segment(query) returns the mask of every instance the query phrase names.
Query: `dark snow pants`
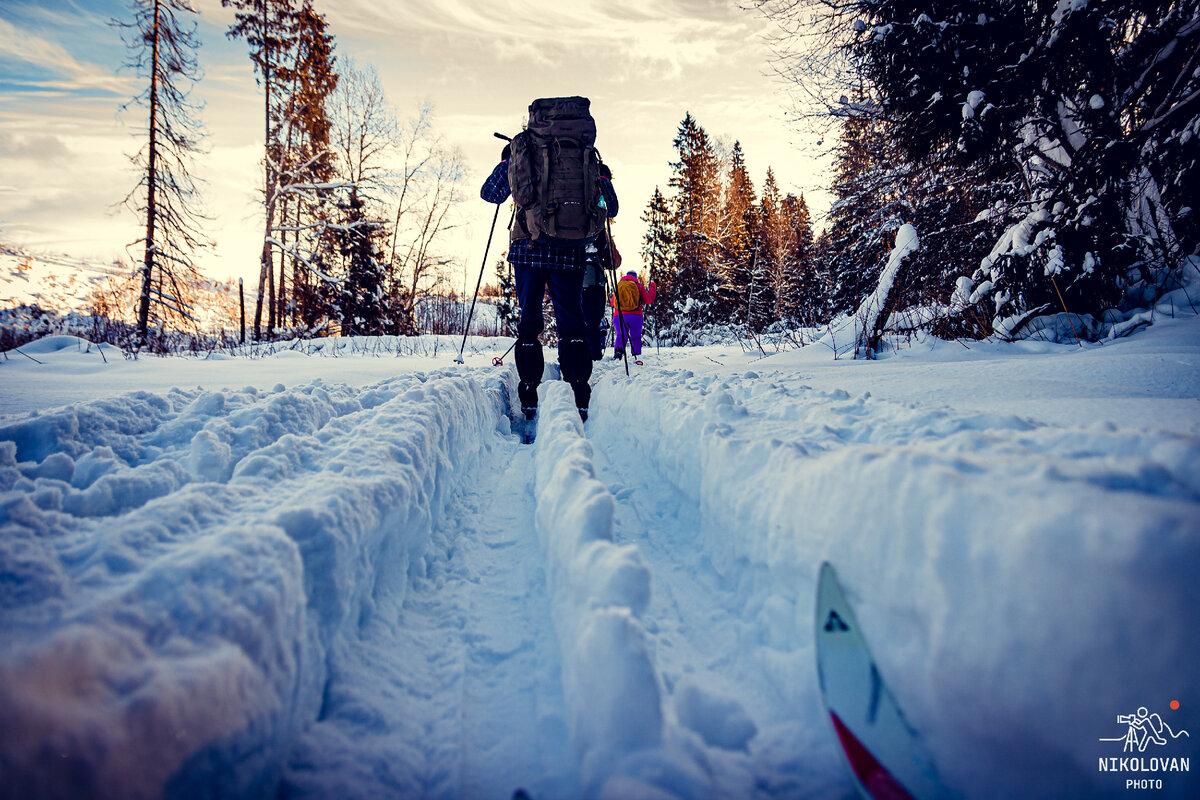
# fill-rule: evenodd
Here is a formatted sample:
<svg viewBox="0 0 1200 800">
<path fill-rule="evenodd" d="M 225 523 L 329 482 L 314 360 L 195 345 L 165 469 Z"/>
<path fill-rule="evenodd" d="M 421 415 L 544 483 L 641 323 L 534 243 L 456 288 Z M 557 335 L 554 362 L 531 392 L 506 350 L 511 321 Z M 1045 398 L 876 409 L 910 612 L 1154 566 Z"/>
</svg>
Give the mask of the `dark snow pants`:
<svg viewBox="0 0 1200 800">
<path fill-rule="evenodd" d="M 601 360 L 604 354 L 605 328 L 605 318 L 607 291 L 604 285 L 583 287 L 582 297 L 586 336 L 589 346 L 590 355 L 593 360 Z"/>
<path fill-rule="evenodd" d="M 537 406 L 537 388 L 541 381 L 544 368 L 544 357 L 538 336 L 544 329 L 542 300 L 547 288 L 554 310 L 559 341 L 558 352 L 562 376 L 572 387 L 578 408 L 587 408 L 590 400 L 589 380 L 592 372 L 592 363 L 586 338 L 582 301 L 583 270 L 577 269 L 552 269 L 524 266 L 513 266 L 518 301 L 521 309 L 515 357 L 520 383 L 518 389 L 522 407 L 531 408 Z"/>
</svg>

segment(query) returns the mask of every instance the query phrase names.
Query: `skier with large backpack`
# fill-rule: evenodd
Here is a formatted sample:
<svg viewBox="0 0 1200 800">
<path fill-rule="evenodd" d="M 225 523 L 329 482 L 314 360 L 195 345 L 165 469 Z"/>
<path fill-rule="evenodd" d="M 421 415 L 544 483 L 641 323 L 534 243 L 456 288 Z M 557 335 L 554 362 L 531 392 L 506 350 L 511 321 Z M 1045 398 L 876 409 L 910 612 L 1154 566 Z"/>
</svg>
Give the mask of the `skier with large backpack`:
<svg viewBox="0 0 1200 800">
<path fill-rule="evenodd" d="M 587 97 L 540 98 L 530 103 L 528 126 L 505 146 L 501 159 L 481 189 L 482 200 L 500 205 L 511 195 L 516 206 L 507 259 L 513 266 L 520 314 L 514 355 L 519 377 L 518 394 L 526 420 L 534 419 L 538 401 L 537 393 L 544 367 L 544 357 L 538 337 L 543 330 L 542 297 L 548 289 L 554 309 L 559 339 L 559 362 L 563 379 L 571 384 L 581 417 L 586 420 L 591 388 L 588 383 L 592 370 L 581 299 L 587 248 L 603 230 L 606 220 L 616 214 L 618 203 L 611 183 L 600 176 L 601 159 L 595 147 L 596 128 Z"/>
<path fill-rule="evenodd" d="M 617 282 L 615 294 L 610 301 L 613 308 L 613 325 L 615 329 L 614 357 L 618 359 L 623 357 L 627 342 L 634 357 L 641 355 L 644 314 L 644 306 L 653 302 L 656 297 L 656 284 L 651 280 L 648 285 L 643 285 L 636 272 L 631 270 Z"/>
</svg>

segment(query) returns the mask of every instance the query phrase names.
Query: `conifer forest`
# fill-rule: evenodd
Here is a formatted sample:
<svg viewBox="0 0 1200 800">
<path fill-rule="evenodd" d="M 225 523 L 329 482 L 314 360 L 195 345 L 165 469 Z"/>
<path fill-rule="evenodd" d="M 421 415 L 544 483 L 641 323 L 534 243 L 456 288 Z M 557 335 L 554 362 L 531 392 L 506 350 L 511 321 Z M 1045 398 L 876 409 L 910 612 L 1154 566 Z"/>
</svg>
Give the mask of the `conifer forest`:
<svg viewBox="0 0 1200 800">
<path fill-rule="evenodd" d="M 731 336 L 803 345 L 848 317 L 871 321 L 874 331 L 958 339 L 1046 337 L 1081 340 L 1108 337 L 1183 282 L 1186 260 L 1199 249 L 1197 143 L 1200 127 L 1200 2 L 1005 0 L 913 2 L 894 0 L 756 0 L 740 10 L 772 21 L 770 68 L 792 97 L 791 125 L 821 137 L 831 205 L 815 215 L 792 177 L 772 168 L 751 176 L 737 130 L 708 132 L 682 96 L 669 174 L 650 197 L 622 197 L 627 216 L 639 213 L 645 236 L 621 245 L 664 297 L 650 312 L 647 334 L 658 344 L 692 344 Z M 142 91 L 127 102 L 144 120 L 129 153 L 135 172 L 125 203 L 143 231 L 130 260 L 93 290 L 85 307 L 91 335 L 164 351 L 174 333 L 258 341 L 332 335 L 400 335 L 450 331 L 463 323 L 464 289 L 446 277 L 450 266 L 469 271 L 476 256 L 451 240 L 463 203 L 476 200 L 472 176 L 491 165 L 471 165 L 439 131 L 432 100 L 404 116 L 390 103 L 376 69 L 340 52 L 318 0 L 220 0 L 234 16 L 224 35 L 245 47 L 261 100 L 260 243 L 242 258 L 258 270 L 242 291 L 199 273 L 195 258 L 221 236 L 206 226 L 205 208 L 216 202 L 193 179 L 194 164 L 203 159 L 203 107 L 192 98 L 205 79 L 196 27 L 200 11 L 188 0 L 133 0 L 120 26 Z M 495 253 L 483 294 L 497 335 L 511 332 L 515 305 L 503 253 Z M 6 310 L 5 343 L 18 343 L 69 310 L 42 305 Z M 920 241 L 892 271 L 884 269 L 906 224 Z"/>
</svg>

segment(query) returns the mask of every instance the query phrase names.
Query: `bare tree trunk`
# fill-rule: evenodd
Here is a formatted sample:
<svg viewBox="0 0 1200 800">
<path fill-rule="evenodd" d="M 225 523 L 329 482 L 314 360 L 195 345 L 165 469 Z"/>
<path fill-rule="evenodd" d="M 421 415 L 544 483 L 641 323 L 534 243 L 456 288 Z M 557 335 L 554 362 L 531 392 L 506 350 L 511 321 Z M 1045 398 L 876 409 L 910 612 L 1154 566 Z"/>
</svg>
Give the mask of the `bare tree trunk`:
<svg viewBox="0 0 1200 800">
<path fill-rule="evenodd" d="M 263 246 L 260 261 L 259 285 L 256 301 L 254 325 L 254 339 L 260 342 L 262 337 L 261 326 L 264 296 L 268 281 L 273 275 L 273 260 L 270 245 L 270 238 L 274 226 L 273 221 L 275 201 L 275 168 L 272 163 L 271 142 L 271 71 L 268 18 L 269 0 L 264 0 L 261 31 L 263 46 L 263 78 L 265 102 L 265 150 L 264 183 L 266 216 Z M 272 319 L 274 310 L 272 306 L 269 310 Z M 271 291 L 273 300 L 273 280 L 271 280 Z"/>
<path fill-rule="evenodd" d="M 278 275 L 278 288 L 276 294 L 276 322 L 281 327 L 286 326 L 285 312 L 286 308 L 286 293 L 287 241 L 288 232 L 287 228 L 291 199 L 285 195 L 280 213 L 281 223 L 281 229 L 279 235 L 281 246 L 281 251 Z M 294 240 L 298 239 L 298 232 L 292 232 Z"/>
<path fill-rule="evenodd" d="M 294 256 L 292 260 L 292 287 L 291 316 L 293 324 L 297 323 L 300 318 L 302 303 L 302 297 L 306 284 L 306 271 L 302 266 L 298 257 Z M 293 246 L 299 248 L 300 238 L 299 228 L 301 223 L 303 199 L 298 196 L 293 214 L 293 226 L 297 229 L 294 235 Z"/>
<path fill-rule="evenodd" d="M 287 292 L 286 287 L 287 249 L 286 244 L 290 197 L 285 197 L 281 214 L 281 240 L 283 247 L 280 257 L 276 320 L 280 327 L 286 325 Z M 295 150 L 295 119 L 297 112 L 295 105 L 301 53 L 297 46 L 294 56 L 292 72 L 293 76 L 289 96 L 286 120 L 288 131 L 285 149 L 280 155 L 282 166 Z M 297 196 L 295 202 L 297 224 L 292 232 L 293 248 L 299 244 L 299 214 L 301 199 Z M 293 284 L 297 272 L 295 255 L 292 260 Z M 299 176 L 289 173 L 289 183 L 294 181 Z"/>
<path fill-rule="evenodd" d="M 147 181 L 147 213 L 142 284 L 137 317 L 137 335 L 139 347 L 144 343 L 148 334 L 148 321 L 155 261 L 156 170 L 157 166 L 157 135 L 160 15 L 160 1 L 155 0 L 151 66 L 151 82 L 149 104 L 149 135 Z"/>
</svg>

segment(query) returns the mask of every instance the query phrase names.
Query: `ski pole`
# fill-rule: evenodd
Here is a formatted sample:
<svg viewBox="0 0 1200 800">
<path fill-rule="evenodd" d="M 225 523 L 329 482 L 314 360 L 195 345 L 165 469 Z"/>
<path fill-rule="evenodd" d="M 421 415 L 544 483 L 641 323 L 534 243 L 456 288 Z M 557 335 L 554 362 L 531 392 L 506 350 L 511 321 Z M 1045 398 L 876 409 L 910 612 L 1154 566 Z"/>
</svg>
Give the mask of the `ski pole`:
<svg viewBox="0 0 1200 800">
<path fill-rule="evenodd" d="M 656 349 L 656 357 L 661 356 L 659 341 L 659 324 L 657 306 L 650 309 L 654 322 L 654 334 Z M 650 261 L 648 279 L 650 284 L 654 285 L 654 260 L 652 257 Z"/>
<path fill-rule="evenodd" d="M 616 272 L 616 265 L 612 242 L 611 225 L 611 220 L 606 217 L 607 243 L 609 254 L 609 261 L 613 284 L 613 297 L 619 326 L 624 339 L 622 351 L 626 375 L 629 376 L 629 366 L 628 351 L 631 347 L 629 332 L 625 324 L 619 298 L 619 282 Z"/>
<path fill-rule="evenodd" d="M 516 341 L 515 339 L 514 341 L 502 355 L 497 357 L 494 357 L 492 361 L 493 366 L 502 366 L 504 357 L 515 348 Z"/>
<path fill-rule="evenodd" d="M 486 245 L 480 272 L 470 308 L 464 327 L 464 332 L 459 354 L 454 360 L 458 364 L 464 364 L 463 354 L 471 320 L 481 284 L 483 275 L 486 268 L 487 258 L 497 222 L 501 204 L 497 204 L 496 209 Z M 515 207 L 513 213 L 515 218 Z"/>
</svg>

